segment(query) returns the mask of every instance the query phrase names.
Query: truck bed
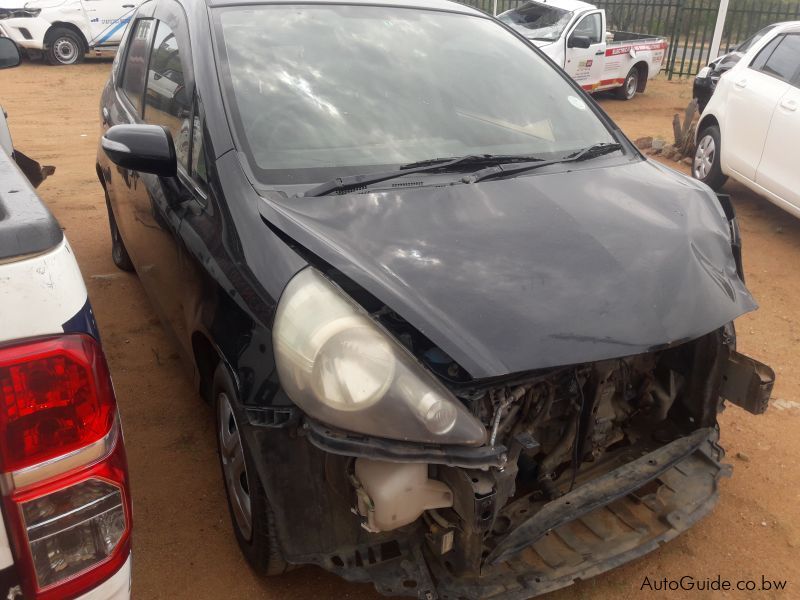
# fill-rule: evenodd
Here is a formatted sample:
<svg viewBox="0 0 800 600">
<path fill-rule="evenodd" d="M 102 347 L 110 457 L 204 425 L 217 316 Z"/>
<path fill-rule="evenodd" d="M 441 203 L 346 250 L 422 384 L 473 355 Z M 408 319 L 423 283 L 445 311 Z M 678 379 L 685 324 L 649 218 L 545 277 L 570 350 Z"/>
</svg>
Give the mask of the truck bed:
<svg viewBox="0 0 800 600">
<path fill-rule="evenodd" d="M 613 34 L 613 41 L 608 44 L 608 46 L 612 46 L 618 43 L 643 42 L 647 43 L 665 40 L 663 37 L 633 32 L 617 31 L 609 31 L 608 33 Z"/>
<path fill-rule="evenodd" d="M 4 262 L 20 257 L 41 253 L 58 245 L 63 240 L 63 233 L 54 217 L 40 199 L 29 182 L 12 159 L 4 152 L 0 151 L 0 266 Z"/>
</svg>

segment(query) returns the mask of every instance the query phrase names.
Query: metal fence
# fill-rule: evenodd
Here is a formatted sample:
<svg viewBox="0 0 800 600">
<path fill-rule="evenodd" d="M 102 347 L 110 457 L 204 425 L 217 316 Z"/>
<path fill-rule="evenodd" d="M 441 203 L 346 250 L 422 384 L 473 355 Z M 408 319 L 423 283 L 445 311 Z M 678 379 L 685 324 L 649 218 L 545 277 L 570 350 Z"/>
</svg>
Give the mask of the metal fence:
<svg viewBox="0 0 800 600">
<path fill-rule="evenodd" d="M 606 10 L 609 30 L 632 31 L 667 37 L 671 44 L 665 68 L 669 78 L 694 75 L 698 69 L 711 60 L 712 41 L 721 0 L 596 0 L 594 4 Z M 768 24 L 788 20 L 800 20 L 800 0 L 730 0 L 721 39 L 720 51 L 724 52 L 740 43 Z M 491 14 L 496 5 L 497 14 L 523 4 L 524 0 L 458 0 L 463 3 L 480 9 Z"/>
</svg>

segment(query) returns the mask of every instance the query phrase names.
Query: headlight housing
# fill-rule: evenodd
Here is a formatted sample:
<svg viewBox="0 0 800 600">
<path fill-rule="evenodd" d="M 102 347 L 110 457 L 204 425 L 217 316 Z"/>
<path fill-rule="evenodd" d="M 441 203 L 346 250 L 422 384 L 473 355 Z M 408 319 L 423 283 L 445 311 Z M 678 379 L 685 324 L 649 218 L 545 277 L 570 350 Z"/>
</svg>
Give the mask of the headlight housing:
<svg viewBox="0 0 800 600">
<path fill-rule="evenodd" d="M 288 284 L 278 305 L 273 330 L 273 342 L 276 365 L 282 386 L 291 399 L 309 415 L 327 424 L 351 431 L 379 437 L 424 443 L 478 445 L 485 443 L 486 431 L 482 424 L 430 373 L 398 342 L 371 319 L 367 313 L 334 284 L 315 269 L 309 267 L 297 274 Z"/>
</svg>

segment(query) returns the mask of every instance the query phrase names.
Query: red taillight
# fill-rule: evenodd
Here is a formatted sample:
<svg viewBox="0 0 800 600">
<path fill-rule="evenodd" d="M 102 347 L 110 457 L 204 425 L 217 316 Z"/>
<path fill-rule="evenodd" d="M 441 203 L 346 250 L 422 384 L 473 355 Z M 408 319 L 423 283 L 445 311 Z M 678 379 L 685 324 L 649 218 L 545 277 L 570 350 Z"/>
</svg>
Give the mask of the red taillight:
<svg viewBox="0 0 800 600">
<path fill-rule="evenodd" d="M 100 345 L 90 336 L 73 334 L 31 341 L 22 345 L 0 347 L 0 468 L 2 472 L 3 504 L 26 597 L 43 598 L 71 598 L 91 589 L 115 573 L 126 562 L 130 549 L 131 512 L 126 463 L 115 399 L 106 363 Z"/>
<path fill-rule="evenodd" d="M 107 367 L 99 346 L 90 336 L 72 335 L 35 341 L 25 345 L 0 349 L 0 441 L 0 468 L 5 472 L 14 471 L 81 448 L 104 437 L 110 430 L 117 411 Z"/>
</svg>

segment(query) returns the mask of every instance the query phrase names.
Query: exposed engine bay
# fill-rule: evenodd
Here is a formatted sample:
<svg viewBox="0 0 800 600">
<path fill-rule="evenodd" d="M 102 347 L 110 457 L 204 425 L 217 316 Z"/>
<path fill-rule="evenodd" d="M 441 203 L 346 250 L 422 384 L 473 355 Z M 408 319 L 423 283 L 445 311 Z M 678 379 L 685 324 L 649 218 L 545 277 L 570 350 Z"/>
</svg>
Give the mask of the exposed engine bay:
<svg viewBox="0 0 800 600">
<path fill-rule="evenodd" d="M 738 370 L 730 367 L 734 341 L 731 327 L 696 340 L 647 354 L 531 373 L 523 377 L 479 384 L 458 381 L 459 373 L 438 350 L 407 337 L 403 343 L 427 362 L 436 357 L 451 390 L 486 427 L 488 444 L 474 451 L 487 458 L 485 464 L 443 454 L 409 454 L 405 463 L 402 444 L 391 450 L 314 423 L 307 427 L 314 446 L 341 456 L 327 456 L 327 482 L 341 493 L 360 522 L 364 546 L 351 548 L 355 558 L 338 553 L 320 563 L 351 579 L 359 570 L 385 594 L 416 595 L 421 598 L 525 598 L 570 584 L 575 579 L 608 570 L 626 553 L 644 554 L 709 512 L 716 499 L 716 483 L 729 469 L 720 463 L 725 452 L 717 445 L 716 419 L 725 381 L 730 377 L 751 378 L 762 400 L 771 387 L 770 373 L 759 372 L 756 362 Z M 389 564 L 404 565 L 379 576 Z M 394 563 L 399 555 L 414 559 Z M 755 413 L 757 402 L 745 407 Z"/>
</svg>

